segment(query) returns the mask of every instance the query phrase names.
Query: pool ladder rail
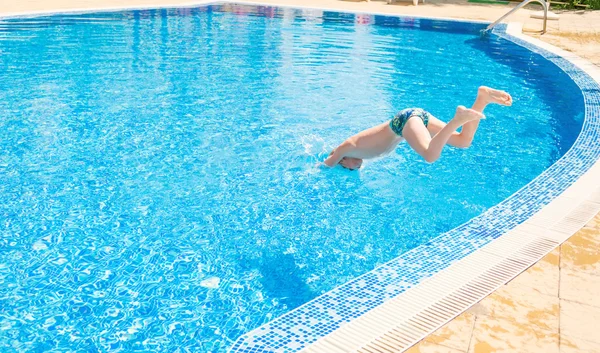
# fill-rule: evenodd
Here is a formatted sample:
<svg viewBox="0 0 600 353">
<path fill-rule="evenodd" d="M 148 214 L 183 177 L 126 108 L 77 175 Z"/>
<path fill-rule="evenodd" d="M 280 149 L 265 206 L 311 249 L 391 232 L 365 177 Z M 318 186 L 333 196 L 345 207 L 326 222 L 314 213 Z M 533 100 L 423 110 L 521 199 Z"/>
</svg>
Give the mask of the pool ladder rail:
<svg viewBox="0 0 600 353">
<path fill-rule="evenodd" d="M 507 13 L 491 24 L 485 29 L 482 31 L 484 34 L 488 32 L 492 29 L 499 23 L 512 14 L 532 2 L 536 2 L 542 5 L 544 13 L 543 22 L 543 29 L 541 32 L 543 35 L 546 31 L 546 23 L 547 23 L 549 3 L 542 0 L 525 0 L 515 7 L 509 11 Z"/>
</svg>

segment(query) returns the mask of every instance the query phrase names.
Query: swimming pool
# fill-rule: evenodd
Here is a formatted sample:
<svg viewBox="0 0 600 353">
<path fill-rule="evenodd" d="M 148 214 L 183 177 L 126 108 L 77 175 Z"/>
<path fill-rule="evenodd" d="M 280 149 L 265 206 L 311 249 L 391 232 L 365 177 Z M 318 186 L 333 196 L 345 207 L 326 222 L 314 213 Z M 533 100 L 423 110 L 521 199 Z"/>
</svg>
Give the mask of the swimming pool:
<svg viewBox="0 0 600 353">
<path fill-rule="evenodd" d="M 583 116 L 583 98 L 570 78 L 541 57 L 497 37 L 481 39 L 478 34 L 483 25 L 426 20 L 246 6 L 222 5 L 188 9 L 57 16 L 3 21 L 0 37 L 2 147 L 0 205 L 6 226 L 2 239 L 0 293 L 6 299 L 0 347 L 44 351 L 52 349 L 173 350 L 176 346 L 198 351 L 223 351 L 238 336 L 476 216 L 522 187 L 565 153 L 580 132 Z M 385 120 L 404 106 L 422 106 L 446 121 L 458 104 L 470 104 L 480 83 L 508 90 L 516 100 L 512 108 L 490 107 L 471 150 L 446 150 L 441 161 L 429 166 L 402 145 L 394 155 L 368 163 L 362 171 L 322 170 L 313 166 L 349 134 Z"/>
</svg>

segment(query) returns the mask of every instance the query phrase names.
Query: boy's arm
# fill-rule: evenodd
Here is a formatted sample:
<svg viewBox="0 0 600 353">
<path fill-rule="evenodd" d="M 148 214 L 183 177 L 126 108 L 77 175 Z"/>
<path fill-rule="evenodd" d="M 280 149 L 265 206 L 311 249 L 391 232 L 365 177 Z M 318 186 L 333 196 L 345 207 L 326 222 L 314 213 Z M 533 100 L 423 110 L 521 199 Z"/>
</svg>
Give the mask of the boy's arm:
<svg viewBox="0 0 600 353">
<path fill-rule="evenodd" d="M 329 167 L 333 167 L 339 163 L 343 157 L 341 154 L 337 153 L 335 149 L 323 163 L 327 166 Z"/>
<path fill-rule="evenodd" d="M 347 143 L 343 143 L 331 152 L 327 159 L 324 162 L 325 165 L 329 167 L 333 167 L 337 165 L 345 156 L 345 152 L 346 154 L 348 149 Z"/>
</svg>

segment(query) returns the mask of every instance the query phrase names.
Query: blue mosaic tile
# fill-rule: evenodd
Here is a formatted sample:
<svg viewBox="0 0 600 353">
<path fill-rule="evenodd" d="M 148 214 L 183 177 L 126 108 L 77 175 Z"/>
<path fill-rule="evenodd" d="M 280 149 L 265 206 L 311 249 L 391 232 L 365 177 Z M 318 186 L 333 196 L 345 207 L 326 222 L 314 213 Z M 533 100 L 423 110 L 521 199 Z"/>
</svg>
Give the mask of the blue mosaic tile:
<svg viewBox="0 0 600 353">
<path fill-rule="evenodd" d="M 394 259 L 363 275 L 240 337 L 229 350 L 233 353 L 252 352 L 286 353 L 297 352 L 345 324 L 391 299 L 499 237 L 526 220 L 567 189 L 600 158 L 600 85 L 577 67 L 565 59 L 506 33 L 506 24 L 500 24 L 494 31 L 495 35 L 513 42 L 543 56 L 568 74 L 582 91 L 586 107 L 582 131 L 572 147 L 563 157 L 539 176 L 507 199 L 470 221 Z"/>
</svg>

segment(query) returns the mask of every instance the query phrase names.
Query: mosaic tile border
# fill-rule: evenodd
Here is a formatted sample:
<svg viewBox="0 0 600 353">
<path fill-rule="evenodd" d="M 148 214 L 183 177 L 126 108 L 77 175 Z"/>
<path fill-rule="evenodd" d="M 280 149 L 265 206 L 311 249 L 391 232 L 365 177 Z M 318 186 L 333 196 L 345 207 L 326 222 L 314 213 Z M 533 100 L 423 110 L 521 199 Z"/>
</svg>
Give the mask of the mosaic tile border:
<svg viewBox="0 0 600 353">
<path fill-rule="evenodd" d="M 600 80 L 596 81 L 572 62 L 555 53 L 508 33 L 506 25 L 500 25 L 494 30 L 494 34 L 539 54 L 567 73 L 581 89 L 585 103 L 585 116 L 581 133 L 569 151 L 560 159 L 535 179 L 511 196 L 481 215 L 458 227 L 319 297 L 240 337 L 230 349 L 230 353 L 286 352 L 297 352 L 307 347 L 346 324 L 394 298 L 493 241 L 523 223 L 559 196 L 597 163 L 600 157 Z"/>
</svg>

